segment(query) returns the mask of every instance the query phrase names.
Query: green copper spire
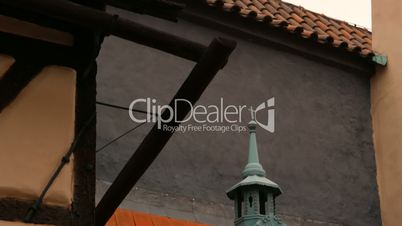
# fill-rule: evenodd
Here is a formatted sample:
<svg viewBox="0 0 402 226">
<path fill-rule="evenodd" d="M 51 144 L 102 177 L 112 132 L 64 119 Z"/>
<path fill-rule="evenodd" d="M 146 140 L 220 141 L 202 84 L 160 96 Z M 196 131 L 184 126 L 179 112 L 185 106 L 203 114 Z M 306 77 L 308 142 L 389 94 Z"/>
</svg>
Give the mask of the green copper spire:
<svg viewBox="0 0 402 226">
<path fill-rule="evenodd" d="M 259 157 L 257 144 L 256 135 L 256 130 L 257 124 L 255 121 L 255 113 L 251 107 L 250 109 L 252 118 L 248 125 L 250 137 L 249 140 L 249 146 L 248 163 L 242 173 L 243 177 L 251 176 L 255 175 L 264 177 L 265 175 L 265 171 L 262 166 L 259 162 Z"/>
<path fill-rule="evenodd" d="M 274 182 L 265 177 L 265 171 L 259 161 L 258 149 L 257 147 L 256 134 L 257 124 L 255 120 L 255 113 L 251 107 L 251 120 L 248 125 L 249 131 L 249 148 L 248 163 L 242 173 L 243 177 L 243 180 L 235 185 L 227 191 L 227 196 L 232 200 L 234 200 L 235 214 L 235 220 L 234 222 L 235 226 L 287 226 L 277 217 L 276 213 L 275 198 L 282 193 L 280 187 Z"/>
</svg>

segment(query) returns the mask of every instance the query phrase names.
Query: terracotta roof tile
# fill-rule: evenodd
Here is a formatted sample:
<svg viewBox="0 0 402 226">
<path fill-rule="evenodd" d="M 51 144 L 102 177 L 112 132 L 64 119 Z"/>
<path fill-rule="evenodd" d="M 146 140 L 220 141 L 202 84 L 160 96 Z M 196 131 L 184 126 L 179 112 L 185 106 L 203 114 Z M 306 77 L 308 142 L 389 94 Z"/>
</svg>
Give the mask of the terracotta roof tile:
<svg viewBox="0 0 402 226">
<path fill-rule="evenodd" d="M 209 5 L 222 8 L 226 11 L 239 13 L 241 16 L 253 18 L 257 21 L 265 23 L 274 27 L 287 28 L 284 30 L 293 34 L 298 35 L 304 38 L 315 40 L 320 43 L 330 43 L 333 47 L 345 49 L 351 52 L 356 53 L 364 57 L 369 57 L 373 55 L 371 36 L 371 32 L 366 29 L 352 25 L 346 22 L 327 17 L 327 16 L 307 10 L 300 6 L 298 6 L 278 0 L 205 0 Z"/>
<path fill-rule="evenodd" d="M 135 224 L 135 226 L 153 226 L 152 216 L 148 215 L 149 214 L 144 214 L 132 212 L 132 216 L 134 220 Z M 119 211 L 120 210 L 115 211 L 118 213 Z M 131 225 L 126 225 L 129 226 L 133 226 Z M 121 226 L 119 225 L 118 225 L 116 226 Z"/>
<path fill-rule="evenodd" d="M 105 226 L 212 226 L 210 225 L 198 223 L 182 220 L 178 220 L 167 217 L 160 216 L 148 214 L 126 210 L 121 209 L 117 209 L 113 216 L 108 222 Z"/>
</svg>

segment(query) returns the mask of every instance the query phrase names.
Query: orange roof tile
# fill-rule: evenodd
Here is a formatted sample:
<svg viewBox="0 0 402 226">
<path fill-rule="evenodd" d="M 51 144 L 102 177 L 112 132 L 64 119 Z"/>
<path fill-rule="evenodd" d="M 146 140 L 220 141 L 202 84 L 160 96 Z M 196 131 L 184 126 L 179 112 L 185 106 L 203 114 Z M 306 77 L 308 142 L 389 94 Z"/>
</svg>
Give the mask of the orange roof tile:
<svg viewBox="0 0 402 226">
<path fill-rule="evenodd" d="M 178 220 L 167 217 L 148 214 L 126 210 L 121 209 L 117 209 L 113 216 L 108 222 L 105 226 L 212 226 L 210 225 L 198 223 L 182 220 Z"/>
<path fill-rule="evenodd" d="M 300 6 L 298 6 L 278 0 L 206 0 L 208 5 L 222 8 L 223 10 L 237 13 L 241 16 L 251 18 L 259 22 L 268 24 L 273 27 L 285 28 L 286 31 L 305 38 L 312 39 L 320 43 L 330 44 L 334 47 L 338 48 L 342 48 L 365 57 L 369 57 L 374 55 L 371 43 L 371 32 L 366 29 L 352 25 L 346 22 L 327 17 L 327 16 L 307 10 Z"/>
</svg>

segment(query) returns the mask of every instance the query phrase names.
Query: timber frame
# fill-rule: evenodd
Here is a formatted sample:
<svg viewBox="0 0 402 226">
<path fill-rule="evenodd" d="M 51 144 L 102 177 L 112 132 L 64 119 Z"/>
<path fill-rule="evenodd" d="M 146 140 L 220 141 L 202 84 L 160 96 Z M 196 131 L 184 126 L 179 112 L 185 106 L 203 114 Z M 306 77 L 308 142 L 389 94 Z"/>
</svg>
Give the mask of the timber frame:
<svg viewBox="0 0 402 226">
<path fill-rule="evenodd" d="M 93 56 L 97 55 L 97 48 L 83 50 L 79 45 L 95 46 L 93 41 L 83 42 L 71 47 L 64 46 L 33 39 L 0 32 L 0 52 L 14 57 L 16 60 L 15 64 L 9 69 L 0 81 L 0 112 L 4 109 L 35 76 L 45 65 L 60 65 L 74 68 L 77 72 L 77 90 L 75 130 L 77 135 L 78 129 L 82 127 L 84 122 L 95 110 L 96 85 L 95 81 L 96 69 L 96 65 Z M 95 172 L 94 168 L 95 164 L 95 147 L 96 129 L 94 121 L 90 128 L 84 135 L 81 143 L 75 152 L 74 181 L 75 186 L 74 201 L 71 208 L 65 208 L 45 205 L 41 205 L 39 210 L 32 220 L 32 223 L 41 224 L 48 224 L 65 226 L 74 225 L 94 225 L 93 212 L 89 207 L 95 205 Z M 34 205 L 34 200 L 19 200 L 12 198 L 2 198 L 0 201 L 0 220 L 17 221 L 23 221 L 28 211 Z M 41 54 L 41 57 L 36 56 L 37 52 Z M 93 38 L 85 38 L 90 41 Z"/>
<path fill-rule="evenodd" d="M 76 137 L 79 129 L 83 127 L 86 121 L 96 110 L 96 60 L 104 35 L 113 35 L 193 61 L 197 63 L 187 79 L 178 91 L 171 103 L 177 98 L 185 98 L 194 103 L 198 100 L 217 72 L 225 66 L 231 53 L 236 45 L 235 41 L 219 38 L 212 41 L 209 47 L 163 32 L 103 12 L 104 4 L 87 4 L 102 10 L 97 10 L 62 0 L 58 1 L 50 0 L 13 0 L 0 0 L 0 14 L 68 32 L 74 35 L 76 41 L 72 47 L 63 46 L 0 32 L 0 52 L 15 57 L 17 63 L 13 66 L 0 81 L 0 111 L 5 108 L 32 79 L 43 66 L 54 64 L 66 66 L 74 68 L 77 72 L 76 114 L 75 131 Z M 74 199 L 70 209 L 42 205 L 40 209 L 31 222 L 41 224 L 85 226 L 95 225 L 95 164 L 96 124 L 93 120 L 75 151 L 74 179 Z M 154 127 L 134 154 L 111 187 L 102 199 L 96 210 L 96 225 L 104 226 L 117 207 L 162 150 L 174 132 L 164 132 Z M 0 199 L 0 220 L 14 220 L 23 221 L 25 215 L 34 202 L 11 199 Z M 27 48 L 32 53 L 41 53 L 48 57 L 40 61 L 33 60 L 32 67 L 25 67 L 27 62 L 35 56 L 26 53 Z M 179 118 L 184 117 L 190 109 L 186 106 L 179 106 L 177 110 Z M 16 70 L 18 74 L 18 81 L 15 80 Z"/>
</svg>

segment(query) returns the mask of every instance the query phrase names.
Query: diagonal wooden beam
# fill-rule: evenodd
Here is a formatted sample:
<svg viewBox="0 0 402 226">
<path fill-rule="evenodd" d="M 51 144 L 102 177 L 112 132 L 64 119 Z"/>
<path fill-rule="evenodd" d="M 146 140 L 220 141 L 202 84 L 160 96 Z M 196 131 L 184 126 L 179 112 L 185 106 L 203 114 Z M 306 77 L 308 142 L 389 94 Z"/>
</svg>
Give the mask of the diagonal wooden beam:
<svg viewBox="0 0 402 226">
<path fill-rule="evenodd" d="M 104 226 L 127 195 L 141 177 L 156 158 L 173 135 L 174 131 L 167 131 L 159 129 L 156 123 L 153 128 L 145 138 L 114 181 L 101 200 L 96 208 L 96 226 Z M 199 62 L 195 66 L 190 74 L 171 101 L 169 105 L 176 114 L 177 121 L 173 120 L 165 124 L 170 127 L 178 126 L 190 110 L 190 105 L 182 103 L 175 105 L 175 100 L 180 99 L 185 99 L 194 104 L 198 101 L 204 91 L 220 69 L 223 68 L 227 61 L 229 56 L 237 44 L 233 41 L 221 38 L 217 38 L 212 41 L 207 50 Z M 163 118 L 169 118 L 170 111 L 166 111 L 160 116 Z"/>
</svg>

